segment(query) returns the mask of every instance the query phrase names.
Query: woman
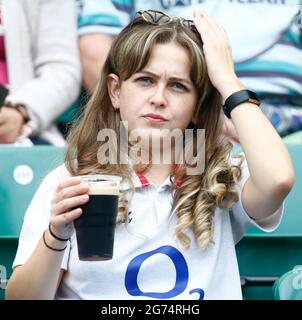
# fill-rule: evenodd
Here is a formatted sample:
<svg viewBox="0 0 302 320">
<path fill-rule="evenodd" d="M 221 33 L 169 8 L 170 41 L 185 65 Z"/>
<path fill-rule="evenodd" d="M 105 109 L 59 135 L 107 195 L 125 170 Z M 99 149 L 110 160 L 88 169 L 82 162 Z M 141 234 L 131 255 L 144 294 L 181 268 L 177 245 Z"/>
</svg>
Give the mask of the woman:
<svg viewBox="0 0 302 320">
<path fill-rule="evenodd" d="M 256 226 L 266 231 L 273 231 L 280 222 L 284 199 L 293 185 L 294 175 L 290 158 L 280 138 L 256 104 L 256 100 L 246 99 L 237 104 L 240 92 L 244 89 L 234 73 L 231 52 L 224 30 L 202 11 L 194 12 L 194 25 L 189 20 L 173 19 L 161 12 L 149 10 L 142 12 L 122 31 L 113 44 L 97 87 L 83 115 L 75 125 L 70 135 L 66 163 L 55 170 L 45 179 L 34 198 L 26 214 L 12 276 L 9 281 L 6 294 L 8 299 L 127 299 L 135 298 L 186 299 L 242 299 L 240 281 L 235 251 L 235 246 L 248 226 Z M 123 177 L 121 205 L 116 227 L 114 256 L 110 262 L 83 262 L 78 259 L 73 223 L 82 213 L 80 206 L 89 200 L 88 187 L 77 176 L 96 173 L 113 174 Z M 101 164 L 99 152 L 106 142 L 99 139 L 99 133 L 109 128 L 120 134 L 120 120 L 127 124 L 128 134 L 139 129 L 143 137 L 162 137 L 176 129 L 193 129 L 193 140 L 188 142 L 195 151 L 199 152 L 198 129 L 205 129 L 205 171 L 188 174 L 191 163 L 153 163 L 153 145 L 151 162 L 143 165 L 137 164 L 131 154 L 128 164 Z M 225 113 L 231 116 L 239 136 L 247 161 L 231 156 L 231 145 L 221 139 L 222 119 L 221 97 L 225 105 Z M 155 150 L 155 157 L 167 151 L 160 147 Z M 142 143 L 142 151 L 150 153 L 150 146 Z M 70 242 L 61 240 L 70 238 Z"/>
</svg>

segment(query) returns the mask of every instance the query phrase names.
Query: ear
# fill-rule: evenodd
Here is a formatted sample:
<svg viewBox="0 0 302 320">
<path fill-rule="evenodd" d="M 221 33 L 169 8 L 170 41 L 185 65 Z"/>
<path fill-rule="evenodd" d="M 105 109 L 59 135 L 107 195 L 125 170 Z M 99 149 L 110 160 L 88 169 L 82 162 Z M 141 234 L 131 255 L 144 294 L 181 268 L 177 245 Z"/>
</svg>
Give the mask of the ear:
<svg viewBox="0 0 302 320">
<path fill-rule="evenodd" d="M 111 100 L 112 106 L 113 104 L 114 109 L 119 109 L 119 105 L 120 87 L 120 82 L 119 78 L 116 74 L 110 73 L 107 77 L 107 89 Z"/>
</svg>

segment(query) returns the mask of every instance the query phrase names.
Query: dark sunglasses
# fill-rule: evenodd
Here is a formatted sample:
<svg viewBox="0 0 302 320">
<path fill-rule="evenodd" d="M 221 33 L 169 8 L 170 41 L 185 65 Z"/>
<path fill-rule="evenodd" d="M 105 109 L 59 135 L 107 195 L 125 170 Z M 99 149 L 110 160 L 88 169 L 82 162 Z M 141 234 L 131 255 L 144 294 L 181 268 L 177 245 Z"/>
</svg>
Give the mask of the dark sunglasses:
<svg viewBox="0 0 302 320">
<path fill-rule="evenodd" d="M 148 10 L 141 10 L 137 12 L 136 13 L 134 17 L 133 22 L 134 23 L 140 18 L 145 22 L 154 25 L 165 25 L 170 23 L 176 19 L 172 17 L 166 13 L 159 11 L 150 9 Z M 183 27 L 187 28 L 196 33 L 198 33 L 198 32 L 192 20 L 185 19 L 181 18 L 175 18 L 180 22 Z"/>
</svg>

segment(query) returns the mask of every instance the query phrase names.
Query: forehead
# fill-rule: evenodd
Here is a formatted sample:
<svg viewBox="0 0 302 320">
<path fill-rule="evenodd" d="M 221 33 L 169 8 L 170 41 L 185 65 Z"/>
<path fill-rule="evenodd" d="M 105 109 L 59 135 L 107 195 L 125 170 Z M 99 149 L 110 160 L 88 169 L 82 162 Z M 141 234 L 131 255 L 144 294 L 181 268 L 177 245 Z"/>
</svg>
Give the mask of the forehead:
<svg viewBox="0 0 302 320">
<path fill-rule="evenodd" d="M 191 61 L 190 56 L 187 50 L 178 44 L 174 43 L 168 43 L 166 44 L 156 44 L 152 49 L 149 60 L 147 64 L 144 69 L 148 69 L 150 71 L 161 73 L 165 73 L 169 75 L 177 76 L 182 77 L 186 76 L 189 77 L 191 68 Z"/>
</svg>

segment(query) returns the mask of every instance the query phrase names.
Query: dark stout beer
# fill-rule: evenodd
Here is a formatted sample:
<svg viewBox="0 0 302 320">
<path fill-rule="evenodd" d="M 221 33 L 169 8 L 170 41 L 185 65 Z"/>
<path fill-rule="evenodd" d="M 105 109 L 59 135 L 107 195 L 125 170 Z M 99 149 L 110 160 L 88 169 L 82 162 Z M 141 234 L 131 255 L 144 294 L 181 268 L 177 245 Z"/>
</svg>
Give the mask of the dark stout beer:
<svg viewBox="0 0 302 320">
<path fill-rule="evenodd" d="M 118 211 L 119 187 L 119 183 L 112 183 L 109 181 L 95 181 L 90 184 L 89 180 L 89 200 L 85 205 L 81 206 L 83 212 L 80 218 L 75 220 L 75 225 L 77 240 L 79 259 L 85 261 L 98 261 L 112 259 L 113 253 L 114 238 L 116 221 Z"/>
</svg>

